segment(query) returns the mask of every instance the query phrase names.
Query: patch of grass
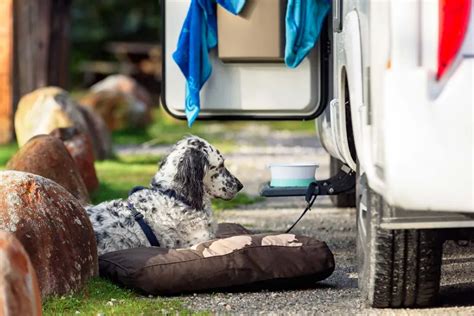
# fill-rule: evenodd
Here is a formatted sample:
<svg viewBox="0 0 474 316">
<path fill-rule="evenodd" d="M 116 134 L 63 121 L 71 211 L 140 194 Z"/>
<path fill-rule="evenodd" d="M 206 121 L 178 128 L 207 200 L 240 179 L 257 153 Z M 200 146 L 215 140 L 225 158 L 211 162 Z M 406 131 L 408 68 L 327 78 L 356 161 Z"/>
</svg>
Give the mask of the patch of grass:
<svg viewBox="0 0 474 316">
<path fill-rule="evenodd" d="M 140 144 L 148 142 L 154 145 L 169 144 L 173 144 L 188 134 L 202 134 L 202 129 L 196 123 L 192 128 L 188 128 L 185 121 L 178 120 L 173 118 L 162 109 L 158 108 L 153 110 L 152 114 L 153 116 L 153 123 L 144 129 L 127 129 L 113 132 L 112 134 L 114 143 L 119 144 Z"/>
<path fill-rule="evenodd" d="M 160 108 L 153 110 L 153 123 L 145 129 L 128 129 L 113 132 L 113 139 L 115 144 L 139 144 L 148 143 L 154 145 L 173 144 L 188 134 L 193 134 L 204 138 L 218 147 L 221 151 L 225 152 L 227 148 L 233 144 L 231 140 L 225 140 L 222 136 L 223 132 L 235 132 L 247 128 L 251 128 L 256 122 L 234 121 L 196 121 L 190 129 L 187 125 L 187 121 L 178 120 L 170 116 L 167 112 Z M 307 132 L 315 132 L 315 125 L 314 121 L 262 121 L 257 124 L 261 126 L 267 126 L 269 130 Z"/>
<path fill-rule="evenodd" d="M 255 196 L 257 197 L 246 195 L 248 194 L 242 193 L 238 193 L 234 198 L 234 199 L 228 201 L 220 199 L 214 199 L 212 202 L 213 209 L 219 211 L 236 208 L 239 206 L 244 205 L 250 205 L 259 202 L 263 201 L 264 199 L 263 197 Z"/>
<path fill-rule="evenodd" d="M 10 143 L 12 144 L 0 145 L 0 169 L 4 169 L 6 164 L 10 159 L 16 152 L 18 149 L 18 147 L 16 143 Z"/>
<path fill-rule="evenodd" d="M 157 170 L 157 165 L 156 161 L 152 163 L 129 163 L 118 160 L 107 160 L 95 163 L 98 178 L 100 179 L 100 185 L 97 191 L 92 194 L 91 199 L 94 204 L 97 204 L 104 201 L 120 198 L 126 198 L 130 189 L 137 185 L 148 186 L 153 176 Z"/>
<path fill-rule="evenodd" d="M 54 297 L 46 299 L 43 304 L 43 309 L 44 315 L 73 315 L 78 311 L 80 315 L 96 315 L 100 314 L 107 315 L 151 315 L 174 314 L 190 314 L 191 312 L 183 307 L 181 302 L 177 299 L 161 298 L 148 298 L 140 296 L 129 290 L 120 288 L 106 280 L 94 278 L 88 284 L 84 290 L 76 294 L 60 297 Z"/>
<path fill-rule="evenodd" d="M 156 167 L 163 157 L 161 155 L 145 154 L 135 154 L 131 155 L 127 154 L 121 154 L 116 156 L 119 162 L 130 164 L 147 164 L 152 165 L 150 164 L 154 164 Z"/>
<path fill-rule="evenodd" d="M 141 144 L 149 140 L 154 137 L 149 133 L 147 129 L 140 129 L 136 128 L 134 129 L 130 128 L 112 132 L 113 143 L 121 145 L 132 144 Z"/>
<path fill-rule="evenodd" d="M 314 133 L 316 132 L 316 128 L 315 121 L 313 120 L 309 120 L 304 121 L 274 121 L 266 122 L 266 123 L 270 128 L 271 130 L 278 131 L 288 131 L 303 132 Z"/>
</svg>

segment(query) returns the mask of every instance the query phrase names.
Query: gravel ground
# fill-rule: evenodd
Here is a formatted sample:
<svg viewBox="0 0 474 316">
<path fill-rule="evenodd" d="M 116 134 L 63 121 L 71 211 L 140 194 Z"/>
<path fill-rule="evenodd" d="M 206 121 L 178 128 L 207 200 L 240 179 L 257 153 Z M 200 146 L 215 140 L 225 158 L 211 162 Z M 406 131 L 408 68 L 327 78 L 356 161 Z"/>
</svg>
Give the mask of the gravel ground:
<svg viewBox="0 0 474 316">
<path fill-rule="evenodd" d="M 445 246 L 439 307 L 430 309 L 404 310 L 385 309 L 381 310 L 365 308 L 359 297 L 359 291 L 357 287 L 357 269 L 355 253 L 356 245 L 355 212 L 353 208 L 334 208 L 329 199 L 322 197 L 317 200 L 314 207 L 294 229 L 295 233 L 316 237 L 327 242 L 335 256 L 336 269 L 332 276 L 308 289 L 289 289 L 285 291 L 271 291 L 232 293 L 194 294 L 180 297 L 188 308 L 195 311 L 209 311 L 219 314 L 223 313 L 252 315 L 257 314 L 319 314 L 332 313 L 336 314 L 427 315 L 443 315 L 447 314 L 474 315 L 474 243 L 464 248 L 450 241 Z M 314 136 L 301 133 L 280 132 L 268 134 L 268 130 L 257 125 L 255 129 L 247 130 L 230 136 L 238 143 L 238 152 L 226 154 L 226 164 L 243 183 L 247 194 L 258 195 L 261 184 L 270 178 L 267 166 L 274 162 L 316 162 L 321 165 L 316 174 L 320 177 L 327 177 L 329 172 L 329 158 Z M 221 213 L 219 221 L 239 223 L 252 230 L 282 232 L 296 220 L 305 205 L 302 198 L 268 198 L 262 202 Z M 153 153 L 166 153 L 167 147 L 153 147 Z M 130 150 L 137 152 L 137 148 L 121 148 L 123 152 Z M 142 149 L 148 153 L 151 149 Z"/>
</svg>

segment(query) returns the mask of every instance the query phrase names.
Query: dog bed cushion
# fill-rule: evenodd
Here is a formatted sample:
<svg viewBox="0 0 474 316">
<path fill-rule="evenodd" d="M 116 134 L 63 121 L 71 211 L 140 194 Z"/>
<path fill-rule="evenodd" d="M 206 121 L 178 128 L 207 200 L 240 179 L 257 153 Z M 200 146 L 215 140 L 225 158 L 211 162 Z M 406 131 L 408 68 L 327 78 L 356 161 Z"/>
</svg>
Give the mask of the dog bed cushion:
<svg viewBox="0 0 474 316">
<path fill-rule="evenodd" d="M 189 292 L 242 288 L 256 289 L 260 288 L 307 285 L 324 279 L 331 275 L 335 266 L 333 255 L 325 243 L 313 238 L 291 234 L 248 234 L 244 227 L 228 225 L 220 227 L 220 235 L 230 236 L 201 243 L 186 249 L 171 249 L 151 247 L 128 249 L 105 254 L 99 257 L 100 275 L 119 284 L 151 295 L 170 295 Z M 231 236 L 235 232 L 242 233 L 236 236 Z"/>
<path fill-rule="evenodd" d="M 234 236 L 238 235 L 251 234 L 253 232 L 247 229 L 243 226 L 239 224 L 233 223 L 219 223 L 217 229 L 216 234 L 216 238 L 222 238 Z"/>
</svg>

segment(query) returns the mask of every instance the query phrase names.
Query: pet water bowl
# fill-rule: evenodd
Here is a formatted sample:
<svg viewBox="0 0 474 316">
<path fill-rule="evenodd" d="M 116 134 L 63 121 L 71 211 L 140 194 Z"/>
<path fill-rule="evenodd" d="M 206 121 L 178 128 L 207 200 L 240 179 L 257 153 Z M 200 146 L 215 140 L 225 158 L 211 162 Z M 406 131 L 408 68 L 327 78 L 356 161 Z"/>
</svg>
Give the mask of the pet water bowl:
<svg viewBox="0 0 474 316">
<path fill-rule="evenodd" d="M 307 187 L 310 183 L 315 181 L 315 174 L 316 170 L 319 166 L 313 163 L 290 163 L 286 164 L 283 163 L 279 164 L 271 164 L 270 167 L 271 174 L 271 178 L 270 187 Z"/>
</svg>

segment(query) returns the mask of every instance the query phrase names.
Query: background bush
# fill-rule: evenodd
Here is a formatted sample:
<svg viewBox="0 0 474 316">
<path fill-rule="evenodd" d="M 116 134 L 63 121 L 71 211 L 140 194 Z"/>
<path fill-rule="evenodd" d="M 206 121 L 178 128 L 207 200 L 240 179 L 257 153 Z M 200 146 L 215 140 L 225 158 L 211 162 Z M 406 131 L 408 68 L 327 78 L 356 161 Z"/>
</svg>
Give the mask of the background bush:
<svg viewBox="0 0 474 316">
<path fill-rule="evenodd" d="M 113 56 L 104 50 L 104 47 L 107 42 L 117 41 L 146 42 L 159 43 L 161 24 L 161 4 L 159 0 L 136 0 L 132 1 L 124 0 L 103 0 L 99 1 L 83 0 L 73 0 L 71 6 L 71 81 L 73 86 L 77 86 L 81 83 L 82 75 L 79 70 L 79 66 L 83 61 L 92 60 L 114 60 Z"/>
</svg>

